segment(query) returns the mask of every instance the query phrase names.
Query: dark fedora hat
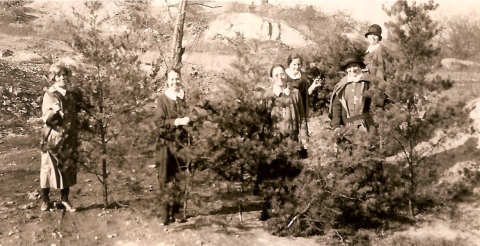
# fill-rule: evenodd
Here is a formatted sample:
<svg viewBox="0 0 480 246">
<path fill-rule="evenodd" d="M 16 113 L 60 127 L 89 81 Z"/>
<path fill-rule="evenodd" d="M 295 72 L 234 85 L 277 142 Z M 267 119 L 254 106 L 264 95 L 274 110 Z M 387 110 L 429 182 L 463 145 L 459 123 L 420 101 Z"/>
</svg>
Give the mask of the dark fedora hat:
<svg viewBox="0 0 480 246">
<path fill-rule="evenodd" d="M 347 66 L 348 65 L 352 63 L 357 63 L 362 69 L 366 67 L 366 66 L 364 63 L 362 58 L 356 54 L 352 53 L 348 54 L 346 54 L 340 67 L 343 70 L 345 70 Z"/>
<path fill-rule="evenodd" d="M 370 26 L 366 34 L 365 35 L 366 38 L 371 34 L 375 35 L 379 37 L 379 41 L 383 40 L 382 39 L 382 35 L 381 37 L 382 32 L 382 28 L 378 25 L 376 24 L 374 24 Z"/>
</svg>

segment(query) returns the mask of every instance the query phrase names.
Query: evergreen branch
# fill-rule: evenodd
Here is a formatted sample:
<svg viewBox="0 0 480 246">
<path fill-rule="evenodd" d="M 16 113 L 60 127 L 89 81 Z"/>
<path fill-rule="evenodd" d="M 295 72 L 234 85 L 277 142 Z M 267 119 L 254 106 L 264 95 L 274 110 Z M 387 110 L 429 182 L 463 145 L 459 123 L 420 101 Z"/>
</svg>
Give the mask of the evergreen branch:
<svg viewBox="0 0 480 246">
<path fill-rule="evenodd" d="M 323 208 L 332 212 L 336 214 L 336 215 L 340 215 L 343 213 L 340 212 L 327 207 L 323 206 Z"/>
<path fill-rule="evenodd" d="M 308 204 L 306 208 L 300 213 L 295 216 L 294 217 L 287 226 L 287 228 L 290 228 L 293 223 L 296 219 L 304 214 L 310 209 L 312 202 L 316 200 L 314 197 Z"/>
<path fill-rule="evenodd" d="M 193 42 L 192 43 L 188 48 L 186 48 L 184 52 L 186 52 L 192 48 L 197 42 L 198 44 L 198 42 L 200 35 L 196 35 Z M 203 21 L 203 18 L 202 19 Z"/>
<path fill-rule="evenodd" d="M 102 174 L 98 173 L 94 170 L 92 171 L 86 164 L 82 163 L 80 164 L 85 168 L 87 172 L 94 174 L 97 178 L 103 185 L 104 181 L 100 179 L 100 176 L 102 176 Z"/>
<path fill-rule="evenodd" d="M 360 199 L 361 198 L 349 197 L 347 196 L 342 194 L 338 194 L 337 196 L 345 198 L 351 200 L 358 200 L 364 202 L 364 200 Z M 330 191 L 326 190 L 325 192 L 329 193 L 333 195 L 336 195 L 334 194 Z"/>
<path fill-rule="evenodd" d="M 427 153 L 421 157 L 419 159 L 417 162 L 418 163 L 422 162 L 426 157 L 430 156 L 433 151 L 438 147 L 443 140 L 444 138 L 445 140 L 446 135 L 443 135 L 433 146 L 428 152 L 429 153 Z"/>
<path fill-rule="evenodd" d="M 395 134 L 394 133 L 394 138 L 399 144 L 401 146 L 406 158 L 408 159 L 406 160 L 410 163 L 411 163 L 410 156 L 409 156 L 405 147 Z"/>
<path fill-rule="evenodd" d="M 115 203 L 124 208 L 130 208 L 140 214 L 144 215 L 144 214 L 135 208 L 131 206 L 123 204 L 118 201 L 115 201 Z"/>
<path fill-rule="evenodd" d="M 344 242 L 344 240 L 342 236 L 341 236 L 337 230 L 333 230 L 338 237 L 340 238 L 342 245 L 346 245 Z"/>
</svg>

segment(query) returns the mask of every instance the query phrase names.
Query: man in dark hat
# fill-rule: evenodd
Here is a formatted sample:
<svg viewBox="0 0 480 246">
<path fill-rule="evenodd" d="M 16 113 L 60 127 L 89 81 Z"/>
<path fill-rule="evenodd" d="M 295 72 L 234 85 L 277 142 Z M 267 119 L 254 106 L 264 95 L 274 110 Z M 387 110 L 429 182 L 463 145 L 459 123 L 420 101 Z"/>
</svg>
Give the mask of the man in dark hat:
<svg viewBox="0 0 480 246">
<path fill-rule="evenodd" d="M 341 66 L 341 69 L 346 71 L 347 75 L 338 83 L 336 85 L 333 91 L 330 102 L 329 113 L 331 117 L 331 125 L 334 129 L 338 128 L 342 125 L 351 125 L 362 131 L 368 131 L 374 124 L 372 116 L 370 112 L 371 98 L 364 93 L 371 88 L 372 82 L 376 81 L 379 83 L 384 81 L 368 73 L 363 73 L 361 68 L 365 68 L 365 64 L 360 57 L 354 54 L 347 54 Z"/>
<path fill-rule="evenodd" d="M 369 46 L 366 52 L 365 59 L 365 63 L 367 71 L 371 74 L 381 79 L 385 80 L 385 73 L 386 69 L 384 57 L 384 51 L 383 46 L 379 43 L 382 39 L 382 29 L 378 24 L 373 24 L 368 30 L 365 36 L 368 40 Z"/>
</svg>

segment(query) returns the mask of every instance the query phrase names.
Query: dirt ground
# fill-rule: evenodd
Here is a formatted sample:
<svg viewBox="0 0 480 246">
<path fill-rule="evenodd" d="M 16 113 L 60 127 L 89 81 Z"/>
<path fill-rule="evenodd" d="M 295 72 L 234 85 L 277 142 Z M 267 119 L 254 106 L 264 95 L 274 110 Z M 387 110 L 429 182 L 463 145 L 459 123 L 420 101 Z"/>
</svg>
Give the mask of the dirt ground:
<svg viewBox="0 0 480 246">
<path fill-rule="evenodd" d="M 72 187 L 70 197 L 73 204 L 79 208 L 77 213 L 69 213 L 60 208 L 56 210 L 44 212 L 40 211 L 41 200 L 39 182 L 40 153 L 27 136 L 10 134 L 0 139 L 0 181 L 1 185 L 0 204 L 0 245 L 126 245 L 217 245 L 318 245 L 315 238 L 283 238 L 270 235 L 263 227 L 263 222 L 259 220 L 258 206 L 255 212 L 255 206 L 243 213 L 242 223 L 234 209 L 223 204 L 204 204 L 203 209 L 199 209 L 192 205 L 191 213 L 196 213 L 195 216 L 190 215 L 186 222 L 177 222 L 166 226 L 160 225 L 160 219 L 152 208 L 155 204 L 155 190 L 146 185 L 145 189 L 135 195 L 129 193 L 125 187 L 114 187 L 120 192 L 111 192 L 111 199 L 119 202 L 106 211 L 102 208 L 102 199 L 100 187 L 93 176 L 81 171 L 78 176 L 78 184 Z M 60 195 L 58 190 L 52 190 L 51 199 L 58 201 Z"/>
</svg>

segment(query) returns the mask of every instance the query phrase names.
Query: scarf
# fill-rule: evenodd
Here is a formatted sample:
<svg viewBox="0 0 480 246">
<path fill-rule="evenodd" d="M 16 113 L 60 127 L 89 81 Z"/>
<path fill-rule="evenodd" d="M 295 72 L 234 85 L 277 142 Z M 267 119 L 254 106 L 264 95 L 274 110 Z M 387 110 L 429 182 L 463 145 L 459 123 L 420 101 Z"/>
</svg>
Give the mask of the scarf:
<svg viewBox="0 0 480 246">
<path fill-rule="evenodd" d="M 380 43 L 378 43 L 374 45 L 369 45 L 369 47 L 368 47 L 366 52 L 365 52 L 366 54 L 370 53 L 376 49 L 380 46 Z"/>
</svg>

